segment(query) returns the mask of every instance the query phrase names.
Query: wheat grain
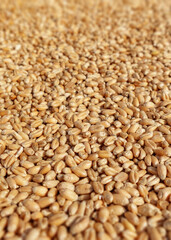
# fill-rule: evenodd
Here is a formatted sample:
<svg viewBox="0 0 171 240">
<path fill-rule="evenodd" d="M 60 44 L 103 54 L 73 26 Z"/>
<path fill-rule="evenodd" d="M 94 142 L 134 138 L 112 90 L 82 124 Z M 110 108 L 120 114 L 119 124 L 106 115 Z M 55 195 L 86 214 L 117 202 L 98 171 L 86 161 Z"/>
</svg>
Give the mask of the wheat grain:
<svg viewBox="0 0 171 240">
<path fill-rule="evenodd" d="M 3 0 L 0 7 L 0 126 L 0 239 L 27 240 L 73 239 L 80 240 L 96 239 L 155 240 L 159 239 L 164 240 L 171 238 L 171 196 L 171 168 L 170 164 L 171 148 L 171 113 L 170 60 L 171 56 L 170 41 L 170 0 L 153 0 L 149 1 L 141 0 L 106 0 L 84 1 L 76 0 L 60 1 L 54 0 L 21 1 Z"/>
</svg>

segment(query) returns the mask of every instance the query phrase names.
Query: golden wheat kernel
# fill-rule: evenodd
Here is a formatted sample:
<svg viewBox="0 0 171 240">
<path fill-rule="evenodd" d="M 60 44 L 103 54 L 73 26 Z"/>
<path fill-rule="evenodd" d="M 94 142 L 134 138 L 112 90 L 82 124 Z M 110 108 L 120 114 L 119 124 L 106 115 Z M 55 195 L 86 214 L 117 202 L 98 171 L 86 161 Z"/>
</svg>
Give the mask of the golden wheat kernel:
<svg viewBox="0 0 171 240">
<path fill-rule="evenodd" d="M 43 218 L 43 214 L 40 212 L 34 212 L 31 214 L 31 218 L 34 220 L 37 220 L 41 218 Z"/>
<path fill-rule="evenodd" d="M 78 199 L 78 195 L 73 191 L 69 189 L 65 188 L 67 189 L 60 189 L 59 191 L 61 196 L 66 199 L 68 200 L 75 201 Z"/>
<path fill-rule="evenodd" d="M 27 199 L 23 201 L 23 205 L 31 212 L 36 212 L 40 211 L 40 207 L 39 206 L 36 202 L 31 199 Z"/>
<path fill-rule="evenodd" d="M 46 187 L 40 186 L 37 186 L 33 187 L 33 193 L 39 196 L 45 196 L 48 190 Z"/>
<path fill-rule="evenodd" d="M 64 226 L 59 226 L 57 233 L 58 239 L 60 240 L 68 238 L 67 237 L 67 228 Z"/>
<path fill-rule="evenodd" d="M 123 206 L 127 205 L 129 202 L 128 198 L 122 194 L 113 194 L 113 203 L 116 204 Z"/>
<path fill-rule="evenodd" d="M 9 192 L 8 197 L 8 199 L 12 199 L 11 200 L 17 196 L 18 192 L 18 190 L 17 189 L 13 189 Z"/>
<path fill-rule="evenodd" d="M 74 191 L 75 189 L 75 187 L 73 183 L 67 182 L 61 182 L 59 183 L 57 188 L 59 189 L 57 190 L 64 189 L 68 189 Z"/>
<path fill-rule="evenodd" d="M 30 230 L 29 231 L 26 236 L 26 240 L 32 240 L 30 239 L 35 240 L 39 237 L 40 231 L 40 229 L 36 228 L 34 228 Z"/>
<path fill-rule="evenodd" d="M 109 235 L 106 233 L 102 231 L 103 232 L 99 232 L 98 235 L 98 239 L 100 240 L 104 239 L 108 240 L 112 240 L 111 239 L 110 235 Z"/>
<path fill-rule="evenodd" d="M 58 193 L 57 200 L 57 201 L 61 207 L 63 207 L 66 201 L 66 199 L 59 194 Z"/>
<path fill-rule="evenodd" d="M 157 171 L 158 175 L 161 180 L 165 180 L 165 179 L 167 175 L 167 170 L 165 165 L 163 164 L 158 164 L 157 167 Z"/>
<path fill-rule="evenodd" d="M 82 161 L 79 165 L 79 167 L 83 168 L 84 169 L 90 169 L 92 165 L 92 161 L 86 160 Z"/>
<path fill-rule="evenodd" d="M 71 169 L 73 172 L 75 174 L 79 177 L 86 177 L 87 176 L 87 172 L 82 168 L 78 166 L 74 166 L 72 167 L 71 168 Z"/>
<path fill-rule="evenodd" d="M 79 181 L 79 177 L 76 175 L 72 173 L 66 173 L 68 174 L 64 174 L 63 179 L 64 181 L 74 183 Z"/>
<path fill-rule="evenodd" d="M 47 187 L 48 188 L 52 188 L 56 187 L 59 182 L 58 180 L 48 180 L 43 182 L 43 186 Z"/>
<path fill-rule="evenodd" d="M 18 193 L 15 197 L 15 199 L 14 197 L 12 201 L 15 205 L 16 204 L 20 202 L 28 197 L 29 193 L 25 192 L 20 192 L 22 193 Z"/>
<path fill-rule="evenodd" d="M 8 232 L 15 232 L 17 230 L 19 222 L 19 218 L 17 214 L 15 213 L 11 215 L 8 220 L 8 227 L 7 225 Z"/>
<path fill-rule="evenodd" d="M 107 151 L 103 150 L 102 150 L 98 152 L 98 156 L 101 158 L 107 158 L 111 156 L 111 153 Z"/>
<path fill-rule="evenodd" d="M 53 202 L 49 208 L 49 210 L 53 213 L 57 213 L 59 210 L 59 204 L 56 202 L 54 202 L 54 204 Z"/>
<path fill-rule="evenodd" d="M 159 229 L 157 229 L 154 227 L 148 227 L 148 232 L 151 239 L 154 240 L 154 239 L 159 240 L 161 239 L 161 236 L 158 230 Z"/>
<path fill-rule="evenodd" d="M 103 223 L 107 221 L 109 216 L 109 212 L 108 208 L 104 207 L 100 208 L 100 209 L 98 213 L 99 220 Z"/>
<path fill-rule="evenodd" d="M 48 191 L 47 196 L 50 197 L 55 198 L 55 196 L 56 196 L 58 191 L 56 187 L 52 188 L 51 187 Z"/>
<path fill-rule="evenodd" d="M 29 167 L 28 174 L 29 174 L 33 175 L 38 174 L 41 168 L 41 166 L 34 166 L 30 168 Z"/>
<path fill-rule="evenodd" d="M 124 172 L 120 172 L 122 173 L 117 174 L 114 178 L 115 181 L 122 182 L 127 180 L 128 178 L 128 174 Z"/>
<path fill-rule="evenodd" d="M 89 221 L 88 217 L 78 217 L 71 226 L 70 229 L 71 233 L 74 235 L 83 231 L 88 227 Z"/>
<path fill-rule="evenodd" d="M 67 215 L 63 212 L 58 212 L 58 213 L 54 215 L 49 218 L 49 223 L 52 225 L 59 226 L 63 224 L 67 219 Z"/>
<path fill-rule="evenodd" d="M 37 175 L 33 175 L 33 182 L 40 183 L 42 183 L 44 179 L 44 176 L 41 174 L 35 174 Z"/>
<path fill-rule="evenodd" d="M 104 188 L 103 184 L 102 184 L 99 182 L 94 182 L 92 183 L 93 189 L 95 192 L 95 193 L 102 194 L 104 190 Z"/>
<path fill-rule="evenodd" d="M 40 207 L 40 208 L 44 208 L 47 207 L 52 204 L 55 200 L 54 198 L 50 197 L 42 197 L 44 198 L 40 198 L 37 202 Z"/>
<path fill-rule="evenodd" d="M 16 207 L 15 205 L 13 205 L 3 208 L 3 210 L 1 212 L 1 217 L 5 217 L 10 215 L 13 214 L 14 211 Z"/>
<path fill-rule="evenodd" d="M 85 145 L 81 143 L 77 144 L 74 148 L 74 152 L 78 153 L 79 152 L 83 151 L 85 149 Z"/>
<path fill-rule="evenodd" d="M 80 195 L 85 194 L 90 194 L 93 190 L 92 185 L 90 184 L 80 184 L 76 186 L 75 191 L 76 193 Z"/>
</svg>

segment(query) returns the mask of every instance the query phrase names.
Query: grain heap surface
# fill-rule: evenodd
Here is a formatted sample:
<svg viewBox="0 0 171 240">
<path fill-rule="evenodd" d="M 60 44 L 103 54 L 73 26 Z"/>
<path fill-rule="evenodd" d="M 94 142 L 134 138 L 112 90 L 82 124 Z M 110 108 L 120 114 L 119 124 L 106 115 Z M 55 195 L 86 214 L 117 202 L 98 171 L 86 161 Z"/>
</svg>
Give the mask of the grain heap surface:
<svg viewBox="0 0 171 240">
<path fill-rule="evenodd" d="M 167 240 L 171 239 L 171 91 L 171 2 L 166 0 L 147 1 L 79 0 L 58 1 L 30 0 L 3 0 L 0 4 L 0 239 L 9 240 L 119 240 Z"/>
</svg>

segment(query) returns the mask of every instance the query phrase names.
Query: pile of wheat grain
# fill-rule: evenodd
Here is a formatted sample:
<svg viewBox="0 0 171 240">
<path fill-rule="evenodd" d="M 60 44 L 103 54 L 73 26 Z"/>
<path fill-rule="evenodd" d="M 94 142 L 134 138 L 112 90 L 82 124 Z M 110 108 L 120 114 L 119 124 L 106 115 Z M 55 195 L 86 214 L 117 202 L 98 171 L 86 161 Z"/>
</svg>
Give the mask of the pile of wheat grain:
<svg viewBox="0 0 171 240">
<path fill-rule="evenodd" d="M 131 240 L 171 240 L 171 82 L 171 2 L 166 0 L 141 1 L 97 0 L 56 0 L 52 1 L 36 0 L 3 0 L 0 5 L 0 239 L 9 240 Z"/>
</svg>

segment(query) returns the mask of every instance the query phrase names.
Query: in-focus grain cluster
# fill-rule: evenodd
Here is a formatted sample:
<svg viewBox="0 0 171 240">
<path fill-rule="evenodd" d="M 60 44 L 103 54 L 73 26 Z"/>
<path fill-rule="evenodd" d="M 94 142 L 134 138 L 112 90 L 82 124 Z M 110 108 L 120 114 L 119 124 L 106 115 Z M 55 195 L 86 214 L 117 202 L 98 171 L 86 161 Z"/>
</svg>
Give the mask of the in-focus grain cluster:
<svg viewBox="0 0 171 240">
<path fill-rule="evenodd" d="M 171 240 L 171 97 L 171 5 L 169 0 L 148 1 L 90 0 L 28 0 L 5 0 L 0 2 L 0 239 L 9 240 L 126 240 Z"/>
</svg>

